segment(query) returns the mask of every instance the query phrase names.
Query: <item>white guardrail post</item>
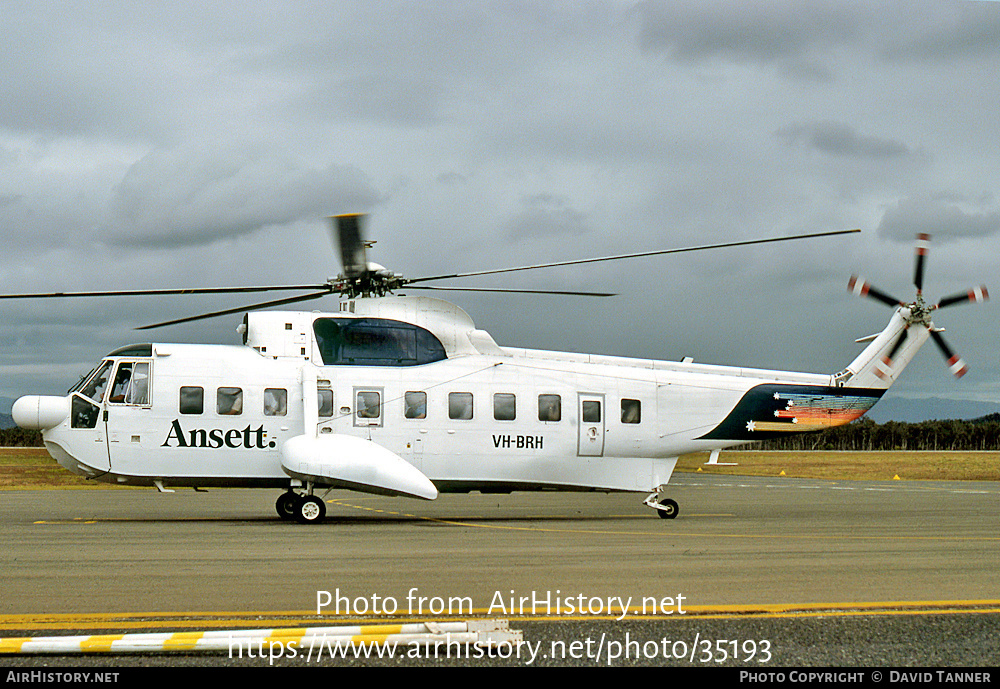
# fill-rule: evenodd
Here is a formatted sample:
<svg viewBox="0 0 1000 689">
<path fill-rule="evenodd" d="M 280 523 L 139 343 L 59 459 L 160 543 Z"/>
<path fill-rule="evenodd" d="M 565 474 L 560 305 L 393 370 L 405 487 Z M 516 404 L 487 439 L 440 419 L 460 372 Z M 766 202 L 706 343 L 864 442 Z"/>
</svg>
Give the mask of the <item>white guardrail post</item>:
<svg viewBox="0 0 1000 689">
<path fill-rule="evenodd" d="M 477 621 L 430 622 L 329 627 L 121 634 L 112 635 L 0 638 L 0 654 L 82 654 L 91 653 L 230 652 L 248 649 L 268 648 L 272 642 L 280 642 L 286 646 L 291 642 L 301 649 L 321 644 L 326 648 L 360 645 L 431 646 L 438 644 L 474 644 L 483 649 L 518 645 L 524 641 L 521 630 L 510 630 L 508 620 L 481 620 Z"/>
</svg>

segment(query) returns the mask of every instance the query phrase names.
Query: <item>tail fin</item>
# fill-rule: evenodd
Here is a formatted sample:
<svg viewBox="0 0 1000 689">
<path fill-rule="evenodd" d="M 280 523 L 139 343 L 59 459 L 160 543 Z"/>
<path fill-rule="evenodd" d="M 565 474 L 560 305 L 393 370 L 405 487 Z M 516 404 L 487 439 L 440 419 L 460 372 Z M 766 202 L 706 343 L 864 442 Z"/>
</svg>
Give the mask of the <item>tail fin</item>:
<svg viewBox="0 0 1000 689">
<path fill-rule="evenodd" d="M 838 384 L 847 387 L 859 387 L 877 389 L 887 389 L 893 384 L 903 370 L 930 336 L 930 330 L 925 327 L 911 327 L 911 308 L 902 306 L 897 308 L 885 329 L 849 364 L 845 370 L 835 376 Z"/>
</svg>

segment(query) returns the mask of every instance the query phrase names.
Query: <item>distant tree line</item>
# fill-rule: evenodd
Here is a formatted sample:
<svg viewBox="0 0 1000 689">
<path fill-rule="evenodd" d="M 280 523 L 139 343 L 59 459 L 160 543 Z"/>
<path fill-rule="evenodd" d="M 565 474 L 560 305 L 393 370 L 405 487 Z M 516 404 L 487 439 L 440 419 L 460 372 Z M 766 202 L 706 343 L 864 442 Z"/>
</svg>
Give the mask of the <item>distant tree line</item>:
<svg viewBox="0 0 1000 689">
<path fill-rule="evenodd" d="M 972 420 L 934 420 L 912 423 L 890 421 L 880 424 L 864 417 L 852 423 L 817 433 L 796 434 L 755 444 L 745 449 L 778 450 L 890 451 L 1000 451 L 1000 412 Z"/>
<path fill-rule="evenodd" d="M 16 427 L 0 429 L 0 447 L 42 447 L 43 443 L 40 431 L 34 430 L 27 430 Z"/>
<path fill-rule="evenodd" d="M 880 424 L 866 418 L 818 433 L 803 433 L 747 445 L 745 449 L 778 450 L 891 451 L 919 450 L 924 451 L 946 450 L 951 451 L 1000 451 L 1000 412 L 973 420 L 936 420 L 912 423 L 890 421 Z M 15 428 L 0 429 L 0 447 L 39 447 L 43 445 L 40 432 Z"/>
</svg>

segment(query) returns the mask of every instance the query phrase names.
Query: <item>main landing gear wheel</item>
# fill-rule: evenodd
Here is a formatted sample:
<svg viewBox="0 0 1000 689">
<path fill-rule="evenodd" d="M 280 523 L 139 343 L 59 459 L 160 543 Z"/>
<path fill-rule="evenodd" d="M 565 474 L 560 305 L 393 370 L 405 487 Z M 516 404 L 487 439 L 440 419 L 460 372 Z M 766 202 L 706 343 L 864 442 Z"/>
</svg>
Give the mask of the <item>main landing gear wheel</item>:
<svg viewBox="0 0 1000 689">
<path fill-rule="evenodd" d="M 660 508 L 657 508 L 658 516 L 663 519 L 673 519 L 677 517 L 679 511 L 679 507 L 677 502 L 671 499 L 665 499 L 659 502 Z"/>
<path fill-rule="evenodd" d="M 316 496 L 305 496 L 297 503 L 295 511 L 295 518 L 299 523 L 308 524 L 321 522 L 325 516 L 326 510 L 324 501 Z"/>
<path fill-rule="evenodd" d="M 290 491 L 280 495 L 276 502 L 276 511 L 282 520 L 292 520 L 296 518 L 296 508 L 298 503 L 302 498 L 296 493 Z"/>
</svg>

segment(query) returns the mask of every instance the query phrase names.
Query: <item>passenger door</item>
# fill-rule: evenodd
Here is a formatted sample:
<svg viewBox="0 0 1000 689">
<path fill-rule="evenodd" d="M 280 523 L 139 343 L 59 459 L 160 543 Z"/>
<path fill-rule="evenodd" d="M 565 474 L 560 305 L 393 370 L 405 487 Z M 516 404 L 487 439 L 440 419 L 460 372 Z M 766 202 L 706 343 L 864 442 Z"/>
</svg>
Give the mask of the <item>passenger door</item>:
<svg viewBox="0 0 1000 689">
<path fill-rule="evenodd" d="M 578 456 L 602 456 L 604 451 L 605 433 L 605 423 L 604 394 L 579 393 L 578 398 L 578 417 L 579 423 Z"/>
</svg>

